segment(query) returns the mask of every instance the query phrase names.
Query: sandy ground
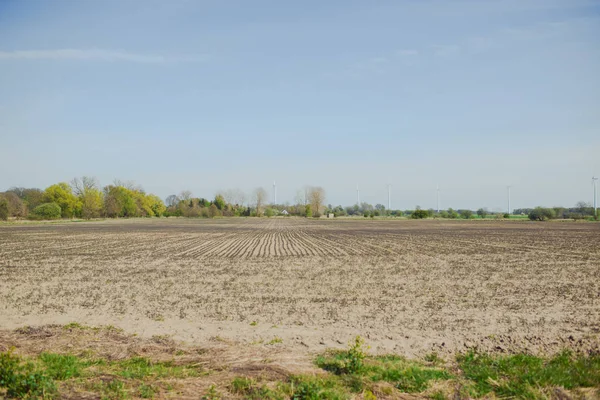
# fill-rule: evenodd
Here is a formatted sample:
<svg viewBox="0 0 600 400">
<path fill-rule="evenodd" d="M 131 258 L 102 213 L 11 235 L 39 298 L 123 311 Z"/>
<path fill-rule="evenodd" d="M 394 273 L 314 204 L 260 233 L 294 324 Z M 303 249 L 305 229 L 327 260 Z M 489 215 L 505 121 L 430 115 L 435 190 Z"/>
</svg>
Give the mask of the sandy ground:
<svg viewBox="0 0 600 400">
<path fill-rule="evenodd" d="M 462 221 L 414 221 L 312 220 L 288 219 L 152 220 L 126 220 L 84 223 L 0 225 L 0 329 L 78 322 L 89 325 L 113 325 L 148 338 L 164 335 L 189 343 L 231 342 L 246 346 L 276 346 L 302 355 L 334 347 L 344 347 L 355 334 L 364 335 L 373 352 L 390 352 L 419 357 L 428 352 L 451 353 L 475 346 L 491 351 L 528 351 L 547 354 L 565 348 L 600 351 L 600 224 L 563 222 L 549 223 Z"/>
</svg>

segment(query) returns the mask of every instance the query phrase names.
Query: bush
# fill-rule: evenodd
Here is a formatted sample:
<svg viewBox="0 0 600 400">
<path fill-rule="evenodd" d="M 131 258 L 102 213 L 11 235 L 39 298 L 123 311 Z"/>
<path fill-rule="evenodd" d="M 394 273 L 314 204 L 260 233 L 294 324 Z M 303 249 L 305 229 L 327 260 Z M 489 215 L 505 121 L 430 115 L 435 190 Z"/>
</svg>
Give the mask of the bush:
<svg viewBox="0 0 600 400">
<path fill-rule="evenodd" d="M 220 216 L 221 216 L 220 210 L 218 208 L 215 204 L 211 204 L 211 205 L 208 209 L 208 215 L 210 218 L 214 218 Z"/>
<path fill-rule="evenodd" d="M 508 219 L 510 218 L 510 214 L 506 213 L 504 213 L 503 216 L 503 218 Z"/>
<path fill-rule="evenodd" d="M 448 218 L 454 219 L 458 218 L 458 213 L 454 210 L 451 208 L 450 208 L 447 210 Z"/>
<path fill-rule="evenodd" d="M 460 212 L 460 216 L 465 219 L 469 219 L 471 218 L 473 214 L 471 210 L 461 210 Z"/>
<path fill-rule="evenodd" d="M 29 363 L 23 363 L 20 357 L 9 352 L 0 353 L 0 388 L 5 388 L 7 397 L 37 399 L 54 397 L 56 390 L 53 380 L 48 376 L 36 370 L 33 364 Z"/>
<path fill-rule="evenodd" d="M 411 218 L 416 219 L 424 219 L 428 217 L 429 216 L 429 212 L 426 210 L 418 209 L 412 212 L 414 213 L 411 214 Z"/>
<path fill-rule="evenodd" d="M 55 219 L 59 219 L 61 216 L 61 208 L 58 204 L 54 203 L 45 203 L 36 207 L 33 211 L 33 215 L 35 219 L 46 219 L 50 220 Z"/>
<path fill-rule="evenodd" d="M 9 212 L 8 207 L 8 203 L 5 198 L 0 198 L 0 220 L 2 220 L 6 221 L 8 218 Z"/>
<path fill-rule="evenodd" d="M 356 374 L 362 372 L 364 367 L 364 360 L 367 355 L 365 349 L 363 349 L 364 339 L 359 336 L 356 336 L 353 342 L 350 342 L 348 350 L 336 352 L 334 359 L 321 358 L 317 360 L 317 365 L 326 370 L 338 375 L 345 374 Z"/>
<path fill-rule="evenodd" d="M 544 221 L 549 219 L 553 219 L 555 216 L 554 210 L 548 208 L 536 207 L 535 209 L 530 212 L 528 216 L 530 220 L 535 221 Z"/>
<path fill-rule="evenodd" d="M 306 218 L 311 218 L 313 214 L 312 211 L 311 205 L 309 204 L 307 204 L 305 208 L 305 214 Z"/>
</svg>

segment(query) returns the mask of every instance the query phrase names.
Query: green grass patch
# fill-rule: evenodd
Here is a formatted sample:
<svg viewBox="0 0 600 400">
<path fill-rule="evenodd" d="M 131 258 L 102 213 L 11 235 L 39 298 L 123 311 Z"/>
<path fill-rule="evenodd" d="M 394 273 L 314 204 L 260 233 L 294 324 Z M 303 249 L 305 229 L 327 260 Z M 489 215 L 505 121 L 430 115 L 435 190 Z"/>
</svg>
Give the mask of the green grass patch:
<svg viewBox="0 0 600 400">
<path fill-rule="evenodd" d="M 56 397 L 57 391 L 53 379 L 42 371 L 38 370 L 34 363 L 26 361 L 9 351 L 9 352 L 0 353 L 0 396 L 3 390 L 7 398 L 39 398 L 43 399 Z"/>
<path fill-rule="evenodd" d="M 319 367 L 338 375 L 342 376 L 346 387 L 355 392 L 360 392 L 368 388 L 368 382 L 389 382 L 402 392 L 416 393 L 424 391 L 429 387 L 430 381 L 451 379 L 452 375 L 444 369 L 424 365 L 417 361 L 409 361 L 402 357 L 392 355 L 382 356 L 367 356 L 362 347 L 363 343 L 360 338 L 356 338 L 354 343 L 350 346 L 349 350 L 330 352 L 317 358 L 316 363 Z"/>
<path fill-rule="evenodd" d="M 107 367 L 115 373 L 115 374 L 128 379 L 144 379 L 149 377 L 156 378 L 181 378 L 194 377 L 199 375 L 199 371 L 195 368 L 182 365 L 175 365 L 171 362 L 156 362 L 143 357 L 134 357 L 129 359 L 110 363 Z"/>
<path fill-rule="evenodd" d="M 146 399 L 150 399 L 154 397 L 157 392 L 157 391 L 154 387 L 154 386 L 143 383 L 139 386 L 138 391 L 139 398 L 140 397 Z"/>
<path fill-rule="evenodd" d="M 111 379 L 106 381 L 94 382 L 87 386 L 86 388 L 101 395 L 102 400 L 122 400 L 130 398 L 128 391 L 124 382 L 118 379 Z"/>
<path fill-rule="evenodd" d="M 81 360 L 81 359 L 75 356 L 49 353 L 43 353 L 38 357 L 44 368 L 46 374 L 54 380 L 64 380 L 72 378 L 80 377 L 84 368 L 88 367 L 90 364 Z"/>
<path fill-rule="evenodd" d="M 458 366 L 464 372 L 464 376 L 473 382 L 476 396 L 482 396 L 492 392 L 501 397 L 513 397 L 527 399 L 534 399 L 544 397 L 541 393 L 555 387 L 570 389 L 585 387 L 595 387 L 600 388 L 600 355 L 575 355 L 567 350 L 549 359 L 524 354 L 497 356 L 471 351 L 457 357 Z"/>
<path fill-rule="evenodd" d="M 284 399 L 283 393 L 271 389 L 265 385 L 258 382 L 253 379 L 245 377 L 238 377 L 233 379 L 230 385 L 230 390 L 232 393 L 241 395 L 248 399 L 270 399 L 275 400 Z"/>
<path fill-rule="evenodd" d="M 325 399 L 376 398 L 376 394 L 413 393 L 432 399 L 441 400 L 450 395 L 451 388 L 460 388 L 461 396 L 473 398 L 498 398 L 547 399 L 552 397 L 557 387 L 576 394 L 582 388 L 600 388 L 600 354 L 577 354 L 566 351 L 549 358 L 539 357 L 526 354 L 497 355 L 471 351 L 458 355 L 455 361 L 446 362 L 434 353 L 425 355 L 423 360 L 411 360 L 395 355 L 376 356 L 367 354 L 362 338 L 356 338 L 345 351 L 330 351 L 318 357 L 314 362 L 324 370 L 315 375 L 291 375 L 281 380 L 255 379 L 244 377 L 235 378 L 225 387 L 218 388 L 248 399 L 303 399 L 312 400 Z M 194 364 L 179 365 L 172 361 L 155 361 L 141 356 L 115 361 L 96 357 L 92 351 L 81 355 L 45 353 L 32 357 L 22 357 L 10 351 L 0 354 L 0 398 L 31 398 L 50 399 L 60 397 L 59 389 L 83 389 L 94 392 L 103 399 L 154 398 L 170 387 L 165 385 L 184 383 L 185 379 L 207 373 Z M 206 399 L 222 398 L 216 387 L 212 386 L 202 397 Z"/>
<path fill-rule="evenodd" d="M 279 400 L 289 399 L 300 400 L 318 400 L 322 399 L 343 400 L 348 399 L 351 397 L 339 378 L 334 376 L 317 376 L 300 375 L 292 376 L 287 382 L 278 382 L 271 387 L 266 384 L 247 377 L 239 377 L 234 379 L 230 385 L 230 391 L 235 394 L 242 395 L 245 399 L 256 400 L 260 399 Z"/>
<path fill-rule="evenodd" d="M 57 382 L 64 381 L 71 381 L 70 385 L 79 386 L 100 394 L 107 399 L 118 399 L 127 398 L 133 395 L 145 398 L 152 398 L 158 392 L 158 388 L 151 383 L 164 378 L 175 379 L 182 379 L 199 376 L 202 371 L 197 367 L 190 365 L 177 365 L 169 361 L 154 361 L 141 357 L 137 357 L 116 361 L 110 361 L 85 354 L 79 356 L 68 354 L 42 353 L 35 357 L 24 358 L 9 352 L 0 353 L 0 398 L 53 398 L 58 395 Z M 113 377 L 106 381 L 106 376 Z"/>
</svg>

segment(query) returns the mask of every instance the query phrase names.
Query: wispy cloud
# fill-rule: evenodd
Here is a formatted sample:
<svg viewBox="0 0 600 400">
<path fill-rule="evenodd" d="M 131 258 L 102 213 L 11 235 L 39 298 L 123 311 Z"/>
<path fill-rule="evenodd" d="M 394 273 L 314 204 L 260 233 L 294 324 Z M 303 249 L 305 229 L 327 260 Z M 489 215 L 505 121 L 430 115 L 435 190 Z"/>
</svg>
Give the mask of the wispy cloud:
<svg viewBox="0 0 600 400">
<path fill-rule="evenodd" d="M 419 54 L 417 50 L 411 49 L 403 49 L 395 52 L 396 55 L 402 57 L 415 56 Z"/>
<path fill-rule="evenodd" d="M 205 56 L 188 56 L 178 57 L 136 53 L 119 50 L 93 49 L 52 49 L 50 50 L 28 50 L 6 51 L 0 51 L 0 60 L 72 60 L 93 61 L 116 62 L 129 62 L 153 64 L 159 64 L 171 62 L 192 61 L 201 61 L 205 59 Z"/>
<path fill-rule="evenodd" d="M 446 57 L 455 56 L 459 54 L 461 49 L 459 45 L 433 45 L 435 46 L 431 46 L 435 55 L 439 57 Z"/>
</svg>

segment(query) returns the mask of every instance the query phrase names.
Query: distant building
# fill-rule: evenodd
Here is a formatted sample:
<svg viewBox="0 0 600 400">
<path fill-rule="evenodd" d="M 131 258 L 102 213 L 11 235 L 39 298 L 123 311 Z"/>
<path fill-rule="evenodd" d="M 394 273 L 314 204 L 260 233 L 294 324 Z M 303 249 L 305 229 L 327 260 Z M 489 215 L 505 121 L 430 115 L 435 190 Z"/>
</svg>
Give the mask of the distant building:
<svg viewBox="0 0 600 400">
<path fill-rule="evenodd" d="M 328 213 L 327 216 L 327 218 L 334 218 L 334 214 L 332 213 Z"/>
<path fill-rule="evenodd" d="M 290 214 L 286 211 L 288 210 L 284 210 L 280 213 L 283 215 L 288 215 Z"/>
</svg>

